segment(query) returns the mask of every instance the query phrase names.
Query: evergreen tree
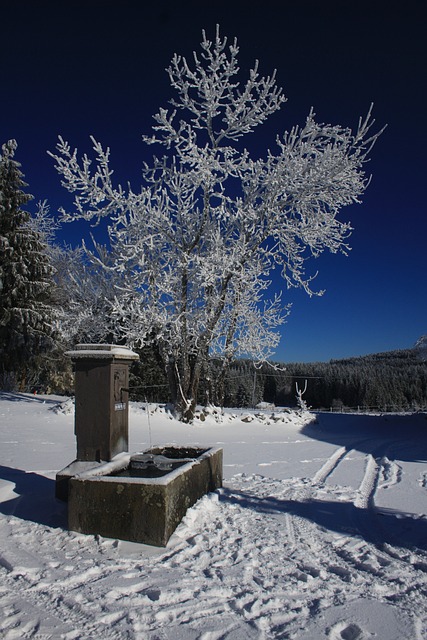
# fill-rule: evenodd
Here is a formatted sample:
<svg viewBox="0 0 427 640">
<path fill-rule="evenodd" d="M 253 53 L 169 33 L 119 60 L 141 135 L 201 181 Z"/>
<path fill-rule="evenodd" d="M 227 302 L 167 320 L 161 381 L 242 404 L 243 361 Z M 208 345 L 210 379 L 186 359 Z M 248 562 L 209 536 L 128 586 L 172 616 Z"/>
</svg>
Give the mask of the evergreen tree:
<svg viewBox="0 0 427 640">
<path fill-rule="evenodd" d="M 38 232 L 31 223 L 31 215 L 21 208 L 33 197 L 22 190 L 28 185 L 23 181 L 20 165 L 14 158 L 17 145 L 15 140 L 10 140 L 2 146 L 0 158 L 0 385 L 5 388 L 24 390 L 37 381 L 37 373 L 41 354 L 51 346 L 52 334 L 52 307 L 50 303 L 51 280 L 53 273 L 42 234 Z"/>
</svg>

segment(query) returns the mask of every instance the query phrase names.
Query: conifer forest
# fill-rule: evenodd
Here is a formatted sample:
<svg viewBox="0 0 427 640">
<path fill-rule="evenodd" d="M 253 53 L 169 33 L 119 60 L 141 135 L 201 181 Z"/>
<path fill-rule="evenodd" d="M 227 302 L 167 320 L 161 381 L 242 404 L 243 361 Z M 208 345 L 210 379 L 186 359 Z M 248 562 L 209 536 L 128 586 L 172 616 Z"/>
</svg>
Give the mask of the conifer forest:
<svg viewBox="0 0 427 640">
<path fill-rule="evenodd" d="M 238 360 L 231 364 L 225 382 L 224 407 L 255 407 L 261 403 L 278 407 L 294 407 L 298 405 L 298 390 L 304 391 L 303 398 L 308 407 L 314 410 L 376 412 L 392 412 L 425 410 L 427 406 L 427 360 L 420 349 L 414 348 L 327 362 L 299 363 L 273 363 L 257 368 L 253 361 L 246 359 Z M 154 350 L 141 352 L 141 361 L 132 366 L 132 396 L 135 400 L 168 402 L 167 380 Z M 203 405 L 211 398 L 215 404 L 215 390 L 213 383 L 216 362 L 212 362 L 213 375 L 207 380 L 200 387 L 199 403 Z"/>
</svg>

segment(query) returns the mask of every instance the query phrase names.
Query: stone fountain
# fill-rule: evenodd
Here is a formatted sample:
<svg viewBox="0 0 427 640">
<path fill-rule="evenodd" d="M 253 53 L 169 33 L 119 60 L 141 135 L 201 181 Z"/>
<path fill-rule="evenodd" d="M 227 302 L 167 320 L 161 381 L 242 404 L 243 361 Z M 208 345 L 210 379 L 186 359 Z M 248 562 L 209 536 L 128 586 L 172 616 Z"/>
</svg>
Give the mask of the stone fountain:
<svg viewBox="0 0 427 640">
<path fill-rule="evenodd" d="M 222 486 L 222 449 L 217 447 L 182 446 L 161 446 L 132 454 L 128 452 L 128 423 L 129 363 L 139 357 L 129 349 L 115 345 L 79 345 L 69 353 L 75 368 L 75 431 L 77 442 L 77 459 L 56 475 L 56 497 L 68 502 L 68 525 L 70 530 L 164 547 L 188 509 L 202 496 Z"/>
</svg>

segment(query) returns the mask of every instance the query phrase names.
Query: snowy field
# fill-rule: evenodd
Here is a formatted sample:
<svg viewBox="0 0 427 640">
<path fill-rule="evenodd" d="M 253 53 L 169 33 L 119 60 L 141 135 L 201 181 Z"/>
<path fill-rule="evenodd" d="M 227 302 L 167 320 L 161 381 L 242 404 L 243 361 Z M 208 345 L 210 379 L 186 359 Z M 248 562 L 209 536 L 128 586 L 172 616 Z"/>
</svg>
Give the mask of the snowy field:
<svg viewBox="0 0 427 640">
<path fill-rule="evenodd" d="M 181 425 L 153 405 L 149 421 L 143 405 L 132 404 L 130 416 L 130 451 L 164 443 L 221 445 L 224 450 L 224 488 L 202 499 L 190 510 L 165 549 L 67 532 L 65 505 L 54 498 L 54 474 L 75 458 L 72 405 L 57 397 L 1 393 L 0 398 L 0 637 L 8 640 L 20 638 L 53 639 L 243 640 L 277 638 L 313 640 L 424 640 L 427 636 L 427 415 L 377 416 L 264 412 L 248 423 L 244 413 L 228 410 L 220 422 L 214 414 L 192 425 Z"/>
</svg>

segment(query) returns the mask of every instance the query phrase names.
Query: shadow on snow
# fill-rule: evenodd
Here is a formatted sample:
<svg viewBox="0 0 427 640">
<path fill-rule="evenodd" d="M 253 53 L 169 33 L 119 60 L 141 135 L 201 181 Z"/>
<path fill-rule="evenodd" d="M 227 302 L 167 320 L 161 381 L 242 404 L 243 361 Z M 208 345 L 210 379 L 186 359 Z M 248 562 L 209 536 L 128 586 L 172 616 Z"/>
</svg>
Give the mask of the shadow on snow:
<svg viewBox="0 0 427 640">
<path fill-rule="evenodd" d="M 0 503 L 0 513 L 13 516 L 47 526 L 57 528 L 67 529 L 67 505 L 55 498 L 55 481 L 33 472 L 29 472 L 0 465 L 0 481 L 4 480 L 13 484 L 14 496 Z"/>
<path fill-rule="evenodd" d="M 316 420 L 306 425 L 301 429 L 301 433 L 315 440 L 332 443 L 340 446 L 344 446 L 349 450 L 354 449 L 369 454 L 375 457 L 387 456 L 389 460 L 398 460 L 410 462 L 423 462 L 427 460 L 427 414 L 423 413 L 413 414 L 385 414 L 377 415 L 355 414 L 321 413 L 315 413 Z"/>
<path fill-rule="evenodd" d="M 24 393 L 18 392 L 14 392 L 0 391 L 0 399 L 15 402 L 26 402 L 33 403 L 57 405 L 59 401 L 56 397 L 56 399 L 49 398 L 45 396 L 39 396 L 35 394 Z"/>
<path fill-rule="evenodd" d="M 233 504 L 263 514 L 289 514 L 303 518 L 317 524 L 321 528 L 351 536 L 358 536 L 380 548 L 385 543 L 410 549 L 415 547 L 427 551 L 427 519 L 384 508 L 376 509 L 360 508 L 349 502 L 341 502 L 314 500 L 302 501 L 280 499 L 272 497 L 264 497 L 260 498 L 237 490 L 223 489 L 220 498 L 222 502 Z"/>
<path fill-rule="evenodd" d="M 220 497 L 221 501 L 260 513 L 272 515 L 286 513 L 312 521 L 322 528 L 353 536 L 360 536 L 367 541 L 379 546 L 386 543 L 402 547 L 427 550 L 427 520 L 422 518 L 388 509 L 365 509 L 359 508 L 350 503 L 317 500 L 305 501 L 286 500 L 269 497 L 260 498 L 240 491 L 224 488 Z M 27 472 L 0 465 L 0 478 L 14 485 L 13 491 L 16 495 L 0 504 L 0 513 L 55 528 L 67 529 L 67 505 L 55 498 L 55 481 L 33 472 Z"/>
</svg>

